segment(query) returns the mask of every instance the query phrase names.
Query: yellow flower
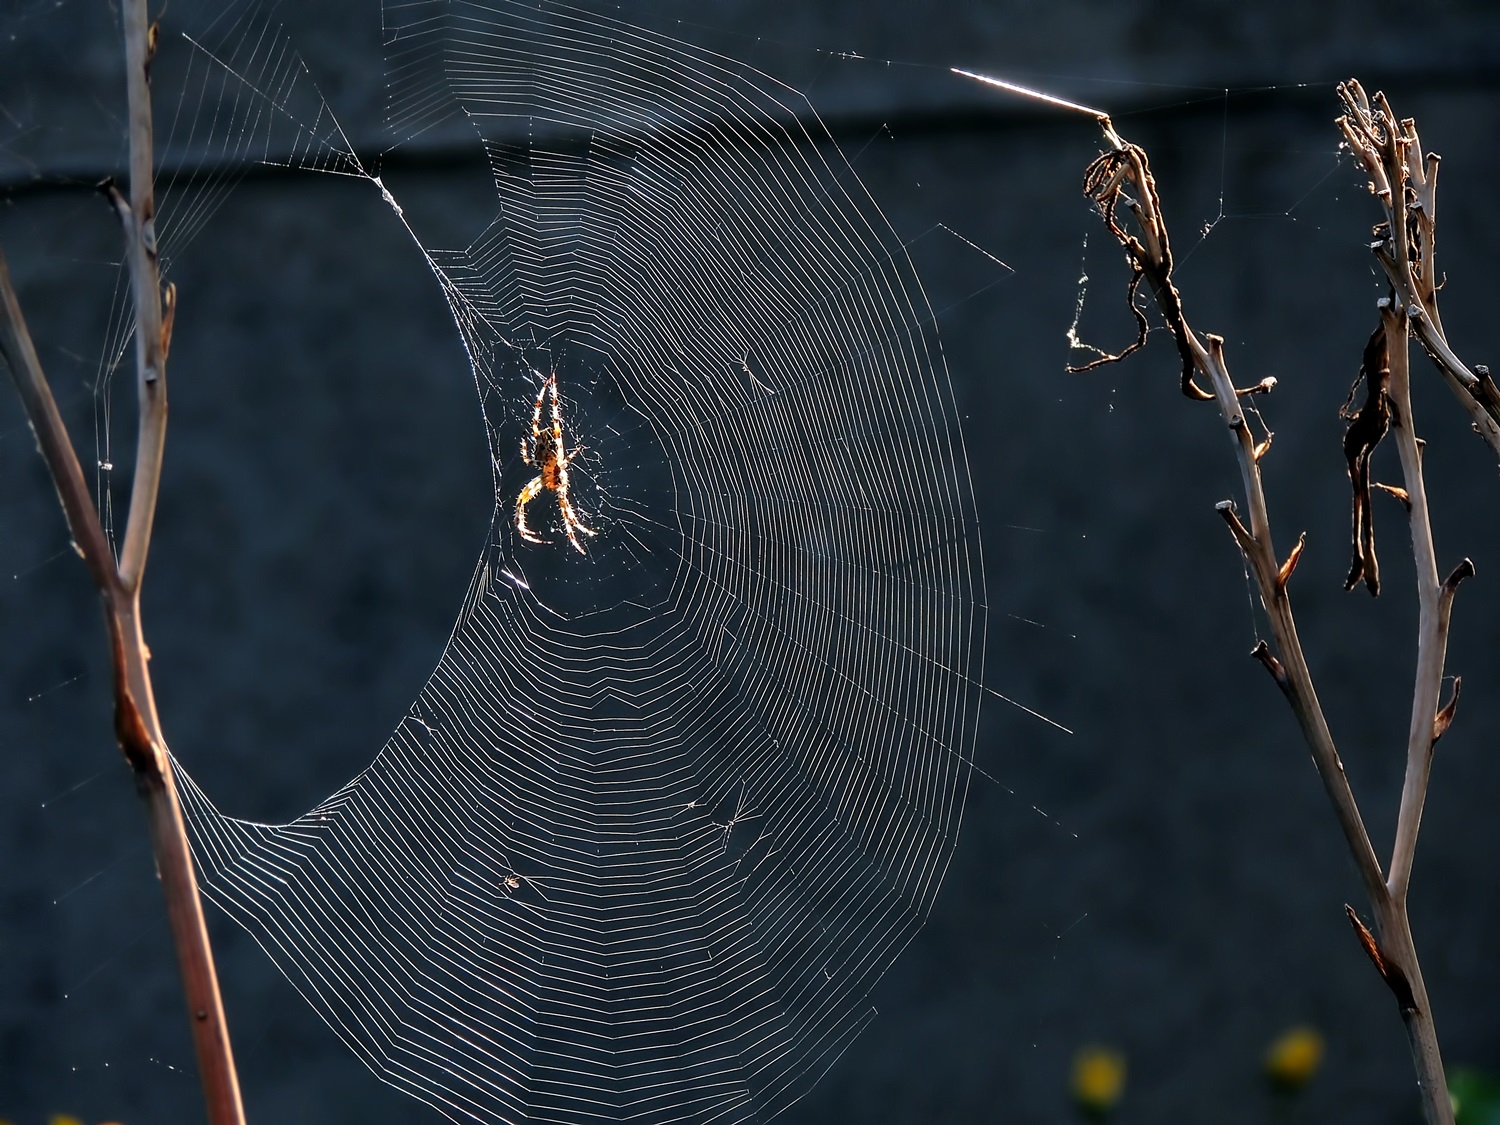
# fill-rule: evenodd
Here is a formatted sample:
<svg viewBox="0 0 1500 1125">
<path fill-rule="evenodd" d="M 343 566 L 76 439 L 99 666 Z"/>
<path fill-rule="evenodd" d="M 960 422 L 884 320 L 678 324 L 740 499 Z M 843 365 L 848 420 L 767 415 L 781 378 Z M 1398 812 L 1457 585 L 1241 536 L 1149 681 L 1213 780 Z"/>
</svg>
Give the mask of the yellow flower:
<svg viewBox="0 0 1500 1125">
<path fill-rule="evenodd" d="M 1105 1047 L 1090 1046 L 1080 1049 L 1074 1057 L 1071 1079 L 1071 1088 L 1074 1099 L 1084 1109 L 1097 1113 L 1109 1112 L 1119 1101 L 1124 1091 L 1127 1067 L 1124 1055 L 1117 1050 Z"/>
<path fill-rule="evenodd" d="M 1320 1066 L 1324 1052 L 1324 1041 L 1320 1032 L 1310 1026 L 1297 1026 L 1288 1030 L 1274 1040 L 1266 1052 L 1264 1065 L 1267 1078 L 1275 1085 L 1287 1090 L 1299 1089 L 1312 1079 Z"/>
</svg>

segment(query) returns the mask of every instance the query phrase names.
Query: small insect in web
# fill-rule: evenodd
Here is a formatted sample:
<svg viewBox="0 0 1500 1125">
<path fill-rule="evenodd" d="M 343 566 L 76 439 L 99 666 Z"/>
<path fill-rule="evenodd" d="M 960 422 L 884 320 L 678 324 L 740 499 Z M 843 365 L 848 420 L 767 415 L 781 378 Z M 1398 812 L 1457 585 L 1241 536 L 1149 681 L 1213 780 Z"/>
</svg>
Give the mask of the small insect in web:
<svg viewBox="0 0 1500 1125">
<path fill-rule="evenodd" d="M 572 506 L 569 491 L 569 467 L 582 451 L 582 447 L 575 447 L 570 454 L 566 447 L 555 372 L 544 381 L 535 401 L 530 434 L 521 440 L 522 461 L 537 470 L 537 474 L 521 490 L 516 501 L 515 524 L 520 537 L 530 543 L 543 544 L 553 542 L 535 533 L 527 522 L 527 506 L 545 490 L 555 493 L 565 533 L 573 547 L 581 553 L 586 553 L 578 535 L 595 536 L 596 531 L 587 527 Z M 544 406 L 550 401 L 549 424 L 544 429 L 542 419 Z"/>
</svg>

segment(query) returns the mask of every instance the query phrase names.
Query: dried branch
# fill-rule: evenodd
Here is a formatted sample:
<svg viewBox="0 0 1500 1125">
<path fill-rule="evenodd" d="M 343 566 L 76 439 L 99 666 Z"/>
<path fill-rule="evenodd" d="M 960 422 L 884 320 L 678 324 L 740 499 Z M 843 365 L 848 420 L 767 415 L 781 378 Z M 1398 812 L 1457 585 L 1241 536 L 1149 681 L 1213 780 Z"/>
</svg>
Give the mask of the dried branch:
<svg viewBox="0 0 1500 1125">
<path fill-rule="evenodd" d="M 1250 514 L 1250 526 L 1246 529 L 1229 501 L 1217 506 L 1252 566 L 1280 653 L 1272 674 L 1286 681 L 1286 690 L 1330 794 L 1361 876 L 1372 895 L 1384 889 L 1383 877 L 1316 696 L 1297 637 L 1289 600 L 1271 540 L 1269 517 L 1258 464 L 1265 449 L 1254 442 L 1239 403 L 1242 392 L 1234 387 L 1224 358 L 1222 338 L 1210 334 L 1206 348 L 1187 323 L 1180 295 L 1171 281 L 1170 246 L 1154 180 L 1144 150 L 1123 140 L 1106 117 L 1100 123 L 1114 150 L 1094 160 L 1085 176 L 1085 188 L 1099 207 L 1107 226 L 1124 248 L 1132 268 L 1131 286 L 1138 285 L 1138 275 L 1152 278 L 1159 307 L 1186 366 L 1182 379 L 1183 392 L 1192 399 L 1218 401 L 1221 417 L 1235 441 Z M 1140 239 L 1121 228 L 1114 211 L 1123 199 L 1141 229 Z M 1203 391 L 1193 377 L 1200 372 L 1215 390 L 1212 396 Z M 1136 198 L 1125 194 L 1127 182 L 1137 190 Z"/>
<path fill-rule="evenodd" d="M 1409 331 L 1406 312 L 1382 301 L 1381 324 L 1367 343 L 1360 375 L 1367 387 L 1367 401 L 1351 419 L 1344 443 L 1353 497 L 1351 586 L 1363 578 L 1373 594 L 1380 588 L 1370 507 L 1369 457 L 1388 429 L 1395 431 L 1405 479 L 1400 494 L 1409 511 L 1418 576 L 1421 629 L 1406 778 L 1389 880 L 1383 874 L 1319 702 L 1296 629 L 1287 587 L 1305 543 L 1305 534 L 1282 563 L 1275 552 L 1260 466 L 1270 441 L 1255 442 L 1240 405 L 1242 395 L 1271 390 L 1269 380 L 1247 391 L 1233 387 L 1220 336 L 1197 336 L 1186 319 L 1181 296 L 1173 283 L 1170 244 L 1157 190 L 1144 151 L 1120 138 L 1106 116 L 1098 115 L 1109 150 L 1090 164 L 1083 185 L 1125 253 L 1132 272 L 1125 292 L 1140 325 L 1144 318 L 1134 298 L 1145 278 L 1182 360 L 1181 387 L 1189 398 L 1215 401 L 1233 440 L 1245 491 L 1248 527 L 1228 500 L 1217 506 L 1254 575 L 1275 648 L 1261 641 L 1251 653 L 1270 673 L 1291 706 L 1318 770 L 1375 913 L 1375 934 L 1348 911 L 1361 943 L 1398 1001 L 1413 1050 L 1426 1118 L 1433 1125 L 1451 1125 L 1453 1119 L 1435 1030 L 1409 926 L 1406 892 L 1434 743 L 1452 720 L 1458 695 L 1441 712 L 1437 708 L 1452 591 L 1437 584 L 1418 441 L 1412 429 L 1406 342 Z M 1409 289 L 1424 331 L 1442 339 L 1431 276 L 1434 157 L 1418 176 L 1402 172 L 1413 202 L 1411 248 L 1403 238 L 1388 256 Z M 1385 154 L 1373 165 L 1380 174 L 1406 166 L 1388 136 Z M 1073 370 L 1084 370 L 1124 358 L 1144 344 L 1144 327 L 1131 347 Z M 1139 234 L 1126 231 L 1116 215 L 1123 204 Z M 1405 122 L 1409 145 L 1415 147 L 1415 131 Z"/>
<path fill-rule="evenodd" d="M 156 710 L 140 616 L 140 590 L 159 486 L 166 421 L 165 363 L 175 306 L 175 289 L 168 288 L 164 315 L 154 225 L 151 117 L 148 74 L 158 32 L 148 18 L 146 0 L 129 0 L 122 9 L 127 75 L 131 185 L 129 202 L 111 185 L 107 190 L 123 228 L 136 316 L 135 332 L 140 421 L 134 482 L 124 548 L 118 565 L 103 531 L 75 452 L 40 365 L 2 256 L 0 260 L 0 352 L 10 370 L 56 488 L 74 542 L 102 595 L 113 666 L 116 736 L 146 805 L 150 834 L 186 996 L 198 1063 L 211 1125 L 244 1125 L 244 1116 L 225 1017 L 171 763 Z"/>
<path fill-rule="evenodd" d="M 1406 309 L 1397 307 L 1388 299 L 1378 303 L 1386 339 L 1397 344 L 1389 351 L 1391 427 L 1400 457 L 1408 501 L 1419 607 L 1417 670 L 1407 748 L 1407 764 L 1388 883 L 1392 897 L 1404 902 L 1408 889 L 1415 845 L 1425 799 L 1432 756 L 1435 717 L 1438 713 L 1453 595 L 1466 573 L 1462 564 L 1453 573 L 1452 584 L 1439 582 L 1424 483 L 1421 443 L 1413 430 Z"/>
<path fill-rule="evenodd" d="M 1447 384 L 1468 413 L 1476 430 L 1500 458 L 1500 392 L 1484 367 L 1469 370 L 1447 343 L 1436 300 L 1442 279 L 1435 266 L 1436 183 L 1441 158 L 1434 154 L 1423 154 L 1413 119 L 1398 120 L 1383 92 L 1371 99 L 1353 78 L 1337 87 L 1345 113 L 1336 121 L 1350 149 L 1369 176 L 1369 187 L 1384 209 L 1385 220 L 1375 227 L 1371 249 L 1381 264 L 1414 332 Z"/>
<path fill-rule="evenodd" d="M 1230 500 L 1216 505 L 1254 574 L 1277 653 L 1262 639 L 1250 654 L 1267 669 L 1288 700 L 1305 737 L 1376 915 L 1374 934 L 1346 907 L 1358 939 L 1398 1001 L 1412 1049 L 1424 1113 L 1429 1125 L 1452 1125 L 1454 1117 L 1432 1017 L 1409 925 L 1407 890 L 1434 745 L 1454 719 L 1461 683 L 1455 678 L 1453 698 L 1438 710 L 1453 594 L 1474 567 L 1466 559 L 1438 585 L 1421 463 L 1422 444 L 1413 429 L 1409 387 L 1408 338 L 1414 332 L 1470 414 L 1475 428 L 1500 456 L 1500 390 L 1484 367 L 1469 371 L 1448 348 L 1436 302 L 1440 281 L 1434 264 L 1437 155 L 1423 157 L 1413 121 L 1398 121 L 1382 94 L 1371 101 L 1353 79 L 1338 88 L 1346 112 L 1337 123 L 1370 176 L 1370 187 L 1387 211 L 1372 248 L 1387 273 L 1396 298 L 1380 302 L 1381 326 L 1367 344 L 1362 371 L 1370 397 L 1351 423 L 1344 442 L 1354 500 L 1352 584 L 1363 577 L 1374 594 L 1379 589 L 1369 499 L 1372 486 L 1397 495 L 1409 514 L 1418 584 L 1419 642 L 1406 773 L 1389 878 L 1383 876 L 1314 690 L 1292 614 L 1287 587 L 1302 544 L 1277 565 L 1259 467 L 1271 441 L 1253 442 L 1235 390 L 1225 365 L 1221 338 L 1208 335 L 1204 346 L 1189 327 L 1171 275 L 1173 263 L 1155 182 L 1144 151 L 1119 136 L 1107 113 L 996 79 L 959 71 L 986 84 L 1092 116 L 1110 147 L 1087 167 L 1083 188 L 1124 250 L 1132 273 L 1125 293 L 1138 327 L 1137 339 L 1124 350 L 1069 370 L 1080 371 L 1119 361 L 1144 346 L 1148 325 L 1135 297 L 1146 279 L 1182 360 L 1181 388 L 1190 399 L 1214 399 L 1235 443 L 1249 515 L 1247 528 Z M 1369 456 L 1388 428 L 1395 431 L 1405 481 L 1401 489 L 1369 480 Z M 1140 235 L 1126 231 L 1116 214 L 1123 202 Z M 1209 380 L 1212 396 L 1197 385 L 1198 374 Z"/>
<path fill-rule="evenodd" d="M 1145 345 L 1149 325 L 1136 300 L 1142 278 L 1149 279 L 1150 288 L 1174 336 L 1181 362 L 1181 388 L 1184 395 L 1200 401 L 1213 398 L 1193 381 L 1196 367 L 1194 347 L 1182 315 L 1180 296 L 1172 279 L 1174 261 L 1165 225 L 1159 213 L 1156 187 L 1145 152 L 1137 146 L 1120 144 L 1095 159 L 1084 172 L 1083 193 L 1094 201 L 1106 225 L 1125 250 L 1133 272 L 1126 289 L 1126 302 L 1138 325 L 1137 338 L 1121 352 L 1102 356 L 1085 364 L 1069 367 L 1070 372 L 1079 373 L 1122 360 Z M 1122 200 L 1140 229 L 1142 237 L 1138 239 L 1120 226 L 1115 213 Z M 1127 183 L 1136 185 L 1139 197 L 1132 197 L 1124 191 Z M 1114 132 L 1106 117 L 1103 122 L 1108 132 Z"/>
<path fill-rule="evenodd" d="M 13 376 L 43 458 L 50 469 L 75 547 L 85 561 L 98 588 L 107 592 L 118 580 L 109 546 L 101 528 L 79 462 L 43 372 L 11 282 L 4 254 L 0 251 L 0 353 Z"/>
</svg>

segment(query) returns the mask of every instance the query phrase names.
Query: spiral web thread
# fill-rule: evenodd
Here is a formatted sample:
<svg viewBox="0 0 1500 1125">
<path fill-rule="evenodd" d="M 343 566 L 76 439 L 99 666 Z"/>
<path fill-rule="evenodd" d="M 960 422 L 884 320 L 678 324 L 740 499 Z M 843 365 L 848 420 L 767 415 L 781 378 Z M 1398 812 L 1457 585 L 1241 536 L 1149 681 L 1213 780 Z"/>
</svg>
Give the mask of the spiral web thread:
<svg viewBox="0 0 1500 1125">
<path fill-rule="evenodd" d="M 489 437 L 497 501 L 491 532 L 440 665 L 373 764 L 301 819 L 275 827 L 232 819 L 180 775 L 206 894 L 245 927 L 330 1025 L 381 1078 L 462 1121 L 765 1121 L 807 1091 L 871 1018 L 869 991 L 927 917 L 958 834 L 978 716 L 984 618 L 981 557 L 967 466 L 931 312 L 900 243 L 800 95 L 735 62 L 592 13 L 552 4 L 416 2 L 386 7 L 391 131 L 408 145 L 456 131 L 484 148 L 498 200 L 465 249 L 425 251 L 465 339 Z M 199 41 L 170 143 L 207 167 L 278 163 L 369 179 L 418 238 L 420 225 L 362 165 L 281 36 L 255 9 L 232 9 Z M 552 542 L 527 543 L 515 531 L 515 497 L 538 469 L 520 456 L 543 379 L 555 373 L 572 465 L 572 504 L 595 533 L 578 552 L 564 536 L 557 497 L 544 492 L 527 513 Z M 190 230 L 212 213 L 212 188 L 179 213 Z"/>
</svg>

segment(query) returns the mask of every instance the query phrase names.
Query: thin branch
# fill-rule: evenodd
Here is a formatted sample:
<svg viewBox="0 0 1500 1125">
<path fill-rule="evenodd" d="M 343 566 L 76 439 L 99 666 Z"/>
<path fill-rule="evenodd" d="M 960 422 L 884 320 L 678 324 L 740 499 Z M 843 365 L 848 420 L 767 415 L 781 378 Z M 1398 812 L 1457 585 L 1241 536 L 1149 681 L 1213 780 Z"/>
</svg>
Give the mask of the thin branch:
<svg viewBox="0 0 1500 1125">
<path fill-rule="evenodd" d="M 1170 245 L 1156 187 L 1145 152 L 1121 138 L 1106 118 L 1101 124 L 1113 150 L 1095 160 L 1085 175 L 1085 190 L 1094 199 L 1106 223 L 1124 247 L 1132 267 L 1132 286 L 1138 273 L 1153 279 L 1159 308 L 1178 346 L 1180 358 L 1189 366 L 1180 383 L 1188 398 L 1216 401 L 1234 443 L 1247 502 L 1250 526 L 1246 529 L 1229 505 L 1219 504 L 1253 570 L 1271 626 L 1288 697 L 1333 804 L 1348 845 L 1367 890 L 1373 897 L 1384 893 L 1385 881 L 1320 705 L 1297 634 L 1282 570 L 1275 554 L 1259 461 L 1266 449 L 1254 441 L 1239 402 L 1243 392 L 1235 387 L 1227 369 L 1221 336 L 1208 335 L 1206 347 L 1190 327 L 1171 274 Z M 1113 213 L 1123 199 L 1142 232 L 1139 239 L 1122 229 Z M 1204 392 L 1194 379 L 1195 372 L 1206 378 L 1214 392 Z M 1137 192 L 1133 197 L 1124 195 L 1127 183 Z"/>
<path fill-rule="evenodd" d="M 14 379 L 42 455 L 51 473 L 74 545 L 88 567 L 97 586 L 106 594 L 119 583 L 112 556 L 72 443 L 43 372 L 11 282 L 5 257 L 0 251 L 0 351 Z"/>
<path fill-rule="evenodd" d="M 1222 417 L 1233 435 L 1250 515 L 1249 538 L 1235 537 L 1250 564 L 1266 614 L 1286 684 L 1284 689 L 1334 808 L 1346 841 L 1366 889 L 1373 896 L 1383 892 L 1385 881 L 1316 692 L 1296 628 L 1287 586 L 1274 550 L 1268 507 L 1254 444 L 1229 376 L 1221 337 L 1208 335 L 1209 348 L 1202 351 L 1201 368 L 1214 386 Z M 1184 329 L 1196 343 L 1196 338 L 1184 323 Z"/>
<path fill-rule="evenodd" d="M 134 301 L 139 419 L 136 466 L 125 540 L 120 562 L 120 582 L 126 596 L 115 599 L 117 679 L 116 727 L 147 805 L 150 827 L 188 1005 L 197 1061 L 211 1125 L 243 1125 L 244 1113 L 225 1014 L 172 769 L 156 711 L 139 611 L 139 593 L 152 531 L 161 471 L 167 413 L 165 366 L 170 319 L 164 327 L 154 217 L 152 127 L 149 73 L 157 42 L 157 27 L 149 18 L 147 0 L 129 0 L 123 6 L 129 128 L 130 204 L 120 208 Z M 168 310 L 175 313 L 175 291 L 170 292 Z"/>
<path fill-rule="evenodd" d="M 1407 744 L 1407 763 L 1388 881 L 1390 894 L 1403 902 L 1408 892 L 1416 842 L 1427 791 L 1446 653 L 1452 600 L 1458 582 L 1439 584 L 1423 472 L 1421 444 L 1414 431 L 1410 387 L 1407 310 L 1382 299 L 1379 307 L 1388 348 L 1391 429 L 1400 457 L 1409 510 L 1419 609 L 1417 664 Z"/>
<path fill-rule="evenodd" d="M 158 34 L 148 15 L 146 0 L 131 0 L 123 5 L 129 125 L 130 200 L 127 207 L 116 192 L 116 206 L 125 232 L 126 254 L 136 315 L 135 348 L 138 378 L 139 426 L 137 453 L 126 534 L 120 562 L 121 580 L 128 590 L 138 590 L 143 573 L 153 524 L 164 448 L 167 409 L 163 323 L 154 213 L 153 142 L 149 73 Z"/>
<path fill-rule="evenodd" d="M 0 259 L 0 349 L 18 387 L 41 453 L 51 473 L 76 546 L 102 594 L 114 672 L 115 734 L 146 805 L 156 865 L 162 884 L 189 1011 L 211 1125 L 243 1125 L 244 1119 L 226 1022 L 171 765 L 155 709 L 146 648 L 140 626 L 139 591 L 126 590 L 114 562 L 76 456 L 35 353 L 1 254 Z"/>
<path fill-rule="evenodd" d="M 171 763 L 155 708 L 136 592 L 115 601 L 108 621 L 115 666 L 115 734 L 133 770 L 139 791 L 146 804 L 149 829 L 188 1008 L 192 1036 L 210 1125 L 246 1125 L 227 1023 Z"/>
<path fill-rule="evenodd" d="M 140 615 L 140 585 L 153 523 L 166 427 L 165 361 L 175 306 L 175 289 L 168 290 L 163 314 L 153 218 L 151 128 L 148 75 L 157 29 L 148 20 L 146 0 L 128 0 L 122 13 L 127 67 L 131 187 L 129 203 L 110 185 L 106 188 L 123 227 L 136 314 L 136 354 L 140 405 L 137 462 L 124 550 L 117 568 L 77 459 L 36 354 L 2 256 L 0 260 L 0 350 L 16 382 L 41 453 L 51 473 L 76 546 L 86 562 L 103 598 L 114 673 L 115 733 L 147 808 L 151 839 L 188 1006 L 197 1059 L 211 1125 L 244 1125 L 244 1116 L 224 1012 L 171 763 L 156 710 Z"/>
</svg>

